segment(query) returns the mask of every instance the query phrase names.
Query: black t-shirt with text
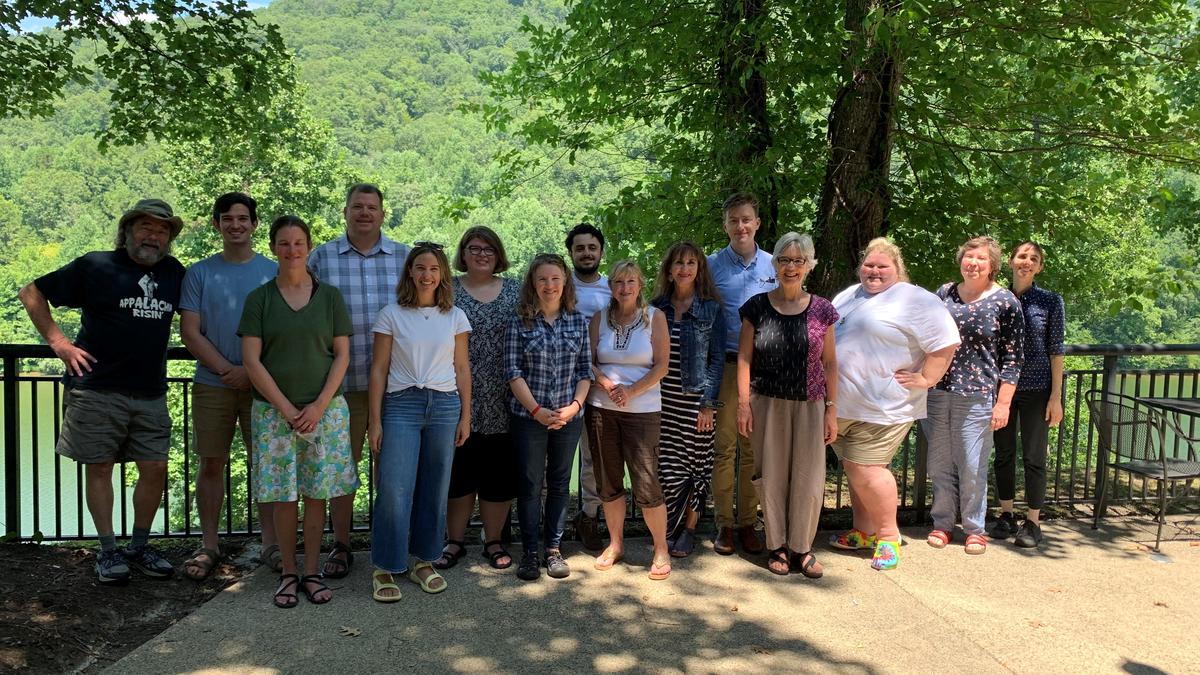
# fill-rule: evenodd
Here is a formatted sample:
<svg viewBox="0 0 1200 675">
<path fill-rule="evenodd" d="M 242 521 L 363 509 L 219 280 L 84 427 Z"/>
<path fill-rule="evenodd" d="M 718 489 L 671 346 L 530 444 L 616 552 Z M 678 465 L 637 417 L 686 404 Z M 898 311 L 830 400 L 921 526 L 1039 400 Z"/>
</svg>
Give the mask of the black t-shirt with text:
<svg viewBox="0 0 1200 675">
<path fill-rule="evenodd" d="M 82 376 L 64 375 L 64 385 L 75 388 L 122 391 L 137 395 L 156 396 L 166 392 L 166 353 L 173 317 L 178 308 L 185 269 L 174 257 L 168 256 L 149 268 L 135 263 L 124 249 L 87 253 L 57 270 L 34 280 L 36 286 L 53 306 L 81 309 L 81 328 L 74 343 L 97 359 Z"/>
</svg>

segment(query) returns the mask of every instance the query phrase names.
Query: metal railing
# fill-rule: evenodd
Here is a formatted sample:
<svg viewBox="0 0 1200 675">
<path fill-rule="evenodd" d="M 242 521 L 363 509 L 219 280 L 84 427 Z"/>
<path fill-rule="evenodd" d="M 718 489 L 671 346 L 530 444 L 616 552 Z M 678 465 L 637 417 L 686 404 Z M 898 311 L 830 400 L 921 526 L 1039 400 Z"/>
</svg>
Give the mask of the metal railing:
<svg viewBox="0 0 1200 675">
<path fill-rule="evenodd" d="M 90 520 L 84 509 L 82 466 L 53 453 L 60 427 L 62 388 L 56 377 L 23 370 L 28 361 L 55 358 L 49 347 L 38 345 L 0 345 L 0 357 L 3 361 L 3 451 L 4 531 L 10 536 L 64 540 L 90 537 Z M 1200 397 L 1200 368 L 1137 369 L 1120 367 L 1121 359 L 1200 354 L 1200 344 L 1182 345 L 1068 345 L 1067 356 L 1101 358 L 1100 368 L 1069 369 L 1064 375 L 1064 419 L 1058 430 L 1051 430 L 1046 506 L 1071 508 L 1094 502 L 1097 474 L 1106 467 L 1084 401 L 1083 393 L 1094 388 L 1150 396 Z M 195 536 L 200 531 L 191 499 L 197 467 L 191 451 L 190 378 L 170 377 L 168 396 L 174 419 L 173 442 L 162 508 L 153 528 L 156 536 Z M 932 491 L 926 474 L 924 441 L 916 426 L 892 462 L 898 484 L 900 510 L 906 520 L 924 521 Z M 246 456 L 235 433 L 235 448 L 226 467 L 226 495 L 222 532 L 232 534 L 256 532 L 256 512 L 248 493 Z M 834 467 L 828 473 L 824 524 L 844 519 L 849 499 L 842 471 Z M 128 535 L 131 513 L 130 465 L 115 473 L 116 530 Z M 1156 500 L 1146 481 L 1118 474 L 1115 503 Z M 360 490 L 356 505 L 355 530 L 369 529 L 371 505 L 369 452 L 359 470 L 366 490 Z M 184 348 L 172 348 L 167 355 L 170 363 L 194 360 Z M 1187 452 L 1176 438 L 1176 453 Z M 1190 495 L 1173 492 L 1172 499 Z M 1018 496 L 1022 483 L 1018 470 Z"/>
</svg>

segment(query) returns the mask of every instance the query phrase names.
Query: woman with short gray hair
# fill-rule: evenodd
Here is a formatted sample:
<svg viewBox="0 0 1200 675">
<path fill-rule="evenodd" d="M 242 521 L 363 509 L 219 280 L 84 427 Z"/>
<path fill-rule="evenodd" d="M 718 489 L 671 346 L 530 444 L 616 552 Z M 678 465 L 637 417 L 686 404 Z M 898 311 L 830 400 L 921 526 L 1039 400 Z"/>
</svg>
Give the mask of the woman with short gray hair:
<svg viewBox="0 0 1200 675">
<path fill-rule="evenodd" d="M 823 502 L 825 471 L 825 446 L 837 437 L 837 362 L 832 334 L 826 339 L 829 328 L 838 320 L 838 314 L 829 301 L 804 291 L 804 280 L 817 263 L 810 236 L 789 232 L 778 239 L 773 259 L 779 286 L 774 290 L 751 297 L 739 310 L 742 321 L 739 343 L 737 379 L 738 388 L 737 421 L 739 433 L 752 437 L 756 450 L 754 483 L 762 506 L 769 555 L 768 567 L 774 574 L 785 575 L 794 569 L 810 579 L 822 577 L 823 567 L 810 552 Z"/>
</svg>

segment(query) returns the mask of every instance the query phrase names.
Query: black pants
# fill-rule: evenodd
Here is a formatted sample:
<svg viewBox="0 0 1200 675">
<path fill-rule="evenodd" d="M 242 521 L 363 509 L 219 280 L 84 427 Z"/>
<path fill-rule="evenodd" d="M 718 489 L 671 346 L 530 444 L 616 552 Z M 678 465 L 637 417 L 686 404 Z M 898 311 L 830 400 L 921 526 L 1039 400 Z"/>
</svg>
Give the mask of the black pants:
<svg viewBox="0 0 1200 675">
<path fill-rule="evenodd" d="M 1046 483 L 1046 465 L 1048 446 L 1048 424 L 1044 418 L 1050 394 L 1048 390 L 1036 391 L 1017 391 L 1011 401 L 1007 426 L 994 432 L 995 470 L 998 500 L 1011 500 L 1015 499 L 1015 464 L 1018 428 L 1020 433 L 1025 479 L 1026 501 L 1030 509 L 1041 509 L 1045 501 Z"/>
</svg>

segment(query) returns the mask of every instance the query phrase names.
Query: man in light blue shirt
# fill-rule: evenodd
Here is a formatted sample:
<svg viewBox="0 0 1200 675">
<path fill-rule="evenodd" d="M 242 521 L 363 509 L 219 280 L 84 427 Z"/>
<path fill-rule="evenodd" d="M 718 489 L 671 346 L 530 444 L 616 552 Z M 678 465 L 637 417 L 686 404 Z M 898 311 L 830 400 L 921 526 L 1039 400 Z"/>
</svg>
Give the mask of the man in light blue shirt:
<svg viewBox="0 0 1200 675">
<path fill-rule="evenodd" d="M 727 364 L 735 364 L 742 321 L 738 310 L 752 296 L 772 290 L 777 286 L 771 255 L 757 247 L 755 236 L 760 226 L 757 198 L 752 194 L 739 192 L 730 196 L 723 204 L 723 226 L 730 242 L 728 246 L 708 256 L 708 264 L 721 297 L 728 329 L 726 337 L 726 363 L 718 400 L 724 405 L 718 410 L 716 422 L 715 457 L 712 485 L 718 531 L 714 546 L 715 552 L 725 555 L 734 553 L 735 533 L 745 553 L 762 553 L 763 546 L 756 532 L 758 498 L 751 480 L 754 474 L 754 451 L 748 438 L 737 433 L 737 368 Z M 736 479 L 736 510 L 735 514 L 735 475 Z"/>
<path fill-rule="evenodd" d="M 218 196 L 213 207 L 212 225 L 222 236 L 222 251 L 195 263 L 185 272 L 180 303 L 182 340 L 197 360 L 192 391 L 193 446 L 200 460 L 196 478 L 196 499 L 202 534 L 202 546 L 183 564 L 184 575 L 199 581 L 210 575 L 221 555 L 218 531 L 221 506 L 224 500 L 224 478 L 235 430 L 239 426 L 247 453 L 251 446 L 250 424 L 251 390 L 249 379 L 242 364 L 241 341 L 236 332 L 248 293 L 276 277 L 277 264 L 253 250 L 253 235 L 258 225 L 255 199 L 237 191 Z M 273 521 L 273 504 L 258 503 L 258 515 L 262 533 L 263 561 L 274 567 L 279 558 Z"/>
<path fill-rule="evenodd" d="M 309 256 L 309 267 L 320 283 L 328 283 L 340 290 L 350 313 L 353 333 L 350 338 L 350 361 L 342 389 L 350 411 L 350 435 L 351 451 L 356 464 L 361 458 L 368 420 L 367 392 L 373 343 L 372 328 L 377 314 L 384 306 L 396 301 L 396 288 L 410 250 L 408 246 L 393 241 L 381 232 L 385 215 L 382 192 L 378 186 L 363 183 L 349 187 L 343 212 L 346 225 L 345 234 L 319 247 Z M 329 500 L 335 542 L 323 569 L 324 577 L 345 578 L 352 562 L 349 540 L 355 492 Z"/>
</svg>

